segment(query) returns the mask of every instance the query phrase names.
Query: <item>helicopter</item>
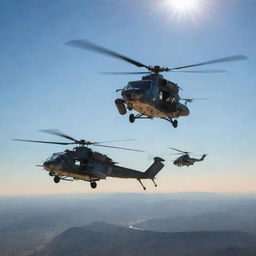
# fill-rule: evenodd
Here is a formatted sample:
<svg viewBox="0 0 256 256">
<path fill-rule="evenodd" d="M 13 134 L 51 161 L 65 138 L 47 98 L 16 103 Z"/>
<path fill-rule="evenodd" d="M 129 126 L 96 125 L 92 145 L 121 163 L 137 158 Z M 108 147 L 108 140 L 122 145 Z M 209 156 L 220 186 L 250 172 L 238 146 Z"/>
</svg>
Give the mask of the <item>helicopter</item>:
<svg viewBox="0 0 256 256">
<path fill-rule="evenodd" d="M 121 92 L 121 98 L 116 99 L 115 102 L 119 114 L 124 115 L 129 111 L 135 110 L 138 114 L 130 114 L 129 119 L 130 123 L 134 123 L 136 119 L 148 118 L 146 119 L 160 118 L 171 122 L 174 128 L 178 127 L 178 122 L 177 118 L 184 116 L 188 116 L 190 113 L 187 104 L 196 99 L 197 98 L 180 98 L 179 93 L 180 88 L 176 83 L 166 80 L 161 73 L 166 72 L 202 73 L 221 73 L 227 71 L 221 70 L 195 70 L 183 71 L 182 69 L 218 63 L 244 60 L 248 58 L 242 55 L 238 55 L 221 58 L 189 65 L 170 68 L 166 67 L 162 67 L 157 65 L 153 66 L 147 65 L 108 49 L 86 40 L 73 40 L 66 42 L 66 45 L 82 49 L 84 49 L 96 52 L 120 59 L 141 68 L 145 68 L 149 71 L 135 72 L 100 72 L 104 74 L 121 75 L 126 75 L 139 74 L 144 75 L 141 80 L 131 81 L 122 89 L 117 89 L 116 92 Z"/>
<path fill-rule="evenodd" d="M 179 167 L 185 166 L 189 167 L 189 166 L 194 164 L 195 162 L 199 162 L 204 160 L 206 156 L 206 154 L 203 154 L 200 159 L 192 158 L 188 155 L 192 153 L 192 152 L 183 151 L 178 149 L 173 148 L 169 148 L 176 151 L 180 153 L 173 153 L 176 154 L 181 154 L 181 156 L 174 160 L 173 163 L 175 165 Z"/>
<path fill-rule="evenodd" d="M 37 165 L 48 171 L 50 176 L 52 176 L 55 183 L 58 183 L 62 180 L 71 181 L 78 180 L 82 180 L 90 182 L 91 188 L 96 189 L 97 185 L 96 181 L 109 177 L 120 178 L 129 178 L 138 180 L 144 190 L 146 189 L 141 180 L 144 179 L 151 179 L 156 188 L 157 186 L 154 180 L 159 171 L 164 167 L 163 159 L 159 157 L 154 157 L 154 163 L 144 172 L 120 166 L 110 158 L 108 156 L 92 150 L 87 146 L 94 146 L 111 148 L 125 150 L 140 152 L 145 152 L 141 150 L 119 147 L 103 145 L 103 143 L 126 141 L 128 140 L 119 140 L 100 142 L 92 142 L 85 140 L 77 140 L 57 130 L 41 130 L 41 131 L 67 139 L 73 142 L 62 142 L 44 141 L 32 140 L 15 139 L 13 140 L 18 141 L 63 145 L 79 145 L 70 150 L 66 150 L 63 152 L 54 153 L 41 165 Z"/>
</svg>

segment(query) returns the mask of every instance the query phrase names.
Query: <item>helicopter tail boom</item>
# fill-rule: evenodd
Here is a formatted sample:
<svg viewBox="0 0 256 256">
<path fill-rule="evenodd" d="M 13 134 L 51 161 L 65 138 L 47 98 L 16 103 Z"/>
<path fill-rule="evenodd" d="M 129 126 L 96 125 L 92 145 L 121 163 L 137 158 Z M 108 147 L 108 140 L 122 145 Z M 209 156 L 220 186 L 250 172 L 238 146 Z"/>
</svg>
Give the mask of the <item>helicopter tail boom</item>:
<svg viewBox="0 0 256 256">
<path fill-rule="evenodd" d="M 199 161 L 203 161 L 206 156 L 206 154 L 203 154 L 201 158 L 200 157 Z"/>
<path fill-rule="evenodd" d="M 164 160 L 164 159 L 157 157 L 154 158 L 154 162 L 144 173 L 144 177 L 142 178 L 147 179 L 154 179 L 154 178 L 158 173 L 164 166 L 164 164 L 162 163 Z"/>
<path fill-rule="evenodd" d="M 203 161 L 206 156 L 206 154 L 203 154 L 201 158 L 199 159 L 192 158 L 192 159 L 194 162 L 198 162 Z"/>
</svg>

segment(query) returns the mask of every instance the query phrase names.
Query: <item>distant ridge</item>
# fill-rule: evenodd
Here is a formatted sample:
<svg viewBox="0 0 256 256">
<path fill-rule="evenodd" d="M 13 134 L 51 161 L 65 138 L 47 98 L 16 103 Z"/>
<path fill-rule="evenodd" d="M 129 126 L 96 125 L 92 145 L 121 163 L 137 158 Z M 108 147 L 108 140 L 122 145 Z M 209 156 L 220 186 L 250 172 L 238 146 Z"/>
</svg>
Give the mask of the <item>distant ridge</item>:
<svg viewBox="0 0 256 256">
<path fill-rule="evenodd" d="M 239 210 L 236 209 L 224 212 L 210 213 L 205 213 L 193 216 L 177 216 L 162 218 L 155 218 L 135 224 L 136 227 L 148 230 L 162 232 L 176 232 L 199 231 L 227 231 L 242 231 L 256 233 L 256 207 L 252 207 Z"/>
<path fill-rule="evenodd" d="M 216 253 L 222 253 L 223 250 L 233 247 L 240 248 L 244 248 L 254 247 L 256 243 L 256 235 L 244 232 L 232 232 L 228 231 L 222 232 L 182 232 L 170 233 L 162 232 L 142 231 L 109 224 L 102 222 L 96 222 L 84 227 L 75 227 L 68 229 L 54 238 L 37 256 L 96 256 L 106 256 L 110 255 L 115 256 L 126 256 L 130 255 L 137 256 L 148 256 L 152 255 L 165 256 L 169 255 L 174 256 L 220 256 Z"/>
</svg>

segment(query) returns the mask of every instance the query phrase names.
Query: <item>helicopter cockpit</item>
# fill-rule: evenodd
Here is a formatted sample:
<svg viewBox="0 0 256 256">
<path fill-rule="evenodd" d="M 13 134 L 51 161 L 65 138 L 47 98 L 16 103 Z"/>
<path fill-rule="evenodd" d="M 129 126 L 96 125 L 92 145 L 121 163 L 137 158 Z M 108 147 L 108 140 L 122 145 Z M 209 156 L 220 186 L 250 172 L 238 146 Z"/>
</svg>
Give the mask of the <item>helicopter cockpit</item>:
<svg viewBox="0 0 256 256">
<path fill-rule="evenodd" d="M 142 89 L 147 91 L 151 90 L 152 86 L 152 81 L 148 80 L 138 80 L 140 81 L 135 81 L 129 82 L 127 86 L 124 88 L 125 90 L 134 89 Z"/>
<path fill-rule="evenodd" d="M 129 100 L 133 101 L 134 100 L 138 100 L 143 98 L 147 95 L 151 93 L 152 91 L 153 86 L 152 85 L 152 81 L 148 80 L 140 80 L 136 81 L 133 81 L 128 83 L 126 87 L 122 90 L 122 95 L 123 99 L 129 101 Z"/>
<path fill-rule="evenodd" d="M 55 153 L 50 156 L 43 164 L 44 169 L 45 169 L 50 172 L 55 172 L 57 170 L 61 169 L 64 164 L 66 160 L 66 157 L 65 152 L 61 152 L 59 153 Z"/>
<path fill-rule="evenodd" d="M 57 160 L 61 160 L 65 158 L 65 152 L 58 152 L 60 153 L 55 153 L 48 158 L 47 157 L 46 162 L 52 162 Z"/>
</svg>

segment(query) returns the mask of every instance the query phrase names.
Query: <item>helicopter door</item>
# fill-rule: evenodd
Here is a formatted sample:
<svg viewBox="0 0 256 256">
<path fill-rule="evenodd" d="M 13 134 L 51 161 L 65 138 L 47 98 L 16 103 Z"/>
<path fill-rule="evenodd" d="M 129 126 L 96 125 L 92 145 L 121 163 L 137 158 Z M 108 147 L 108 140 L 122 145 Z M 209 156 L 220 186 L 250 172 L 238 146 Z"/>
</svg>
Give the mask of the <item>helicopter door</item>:
<svg viewBox="0 0 256 256">
<path fill-rule="evenodd" d="M 159 101 L 159 90 L 157 86 L 153 83 L 152 84 L 151 95 L 153 96 L 151 96 L 153 101 Z"/>
<path fill-rule="evenodd" d="M 106 173 L 106 175 L 110 175 L 112 171 L 112 167 L 111 166 L 107 166 L 106 170 L 107 168 Z"/>
</svg>

